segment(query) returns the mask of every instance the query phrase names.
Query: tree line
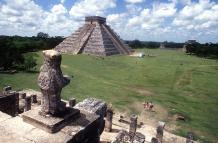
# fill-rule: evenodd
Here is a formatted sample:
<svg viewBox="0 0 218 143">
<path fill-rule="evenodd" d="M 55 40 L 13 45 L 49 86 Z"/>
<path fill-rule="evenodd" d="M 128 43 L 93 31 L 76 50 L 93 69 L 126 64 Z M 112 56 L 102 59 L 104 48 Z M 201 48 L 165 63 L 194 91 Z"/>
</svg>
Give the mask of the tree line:
<svg viewBox="0 0 218 143">
<path fill-rule="evenodd" d="M 40 32 L 35 36 L 30 37 L 12 36 L 0 36 L 0 70 L 8 70 L 12 69 L 25 70 L 29 70 L 35 67 L 36 65 L 36 57 L 37 55 L 33 52 L 41 50 L 49 49 L 53 48 L 61 42 L 62 42 L 64 38 L 59 36 L 57 37 L 49 37 L 49 35 L 45 33 Z"/>
<path fill-rule="evenodd" d="M 202 57 L 206 57 L 217 58 L 218 56 L 218 43 L 205 43 L 203 44 L 199 43 L 194 40 L 189 40 L 189 41 L 185 43 L 167 42 L 168 41 L 161 42 L 147 41 L 133 40 L 131 41 L 126 41 L 126 42 L 130 47 L 134 49 L 143 48 L 149 48 L 153 49 L 157 48 L 161 48 L 161 44 L 163 47 L 164 48 L 168 48 L 172 49 L 181 48 L 185 48 L 187 54 L 193 54 Z M 190 41 L 194 41 L 196 42 L 188 42 Z"/>
<path fill-rule="evenodd" d="M 134 49 L 141 48 L 152 48 L 150 49 L 160 48 L 161 44 L 165 47 L 163 48 L 182 48 L 184 44 L 184 43 L 169 42 L 167 41 L 162 42 L 148 41 L 142 41 L 135 39 L 137 40 L 127 41 L 126 42 L 130 47 Z"/>
<path fill-rule="evenodd" d="M 47 33 L 40 32 L 35 36 L 30 37 L 12 36 L 0 36 L 0 71 L 3 70 L 17 69 L 20 70 L 29 70 L 35 67 L 36 65 L 36 58 L 37 54 L 33 53 L 36 51 L 50 49 L 54 48 L 57 45 L 61 42 L 62 42 L 64 38 L 59 36 L 54 37 L 50 37 Z M 194 54 L 198 56 L 209 57 L 207 56 L 214 57 L 218 57 L 218 43 L 209 43 L 201 44 L 197 42 L 191 43 L 186 43 L 166 42 L 168 41 L 163 42 L 145 41 L 141 41 L 136 39 L 136 40 L 129 41 L 125 41 L 128 45 L 134 49 L 139 48 L 160 48 L 161 44 L 164 48 L 183 48 L 183 47 L 185 43 L 186 53 L 190 54 Z"/>
<path fill-rule="evenodd" d="M 201 57 L 206 57 L 217 58 L 218 56 L 218 43 L 209 43 L 201 44 L 197 42 L 193 42 L 195 43 L 186 43 L 185 47 L 186 49 L 186 53 L 190 54 L 194 54 Z"/>
</svg>

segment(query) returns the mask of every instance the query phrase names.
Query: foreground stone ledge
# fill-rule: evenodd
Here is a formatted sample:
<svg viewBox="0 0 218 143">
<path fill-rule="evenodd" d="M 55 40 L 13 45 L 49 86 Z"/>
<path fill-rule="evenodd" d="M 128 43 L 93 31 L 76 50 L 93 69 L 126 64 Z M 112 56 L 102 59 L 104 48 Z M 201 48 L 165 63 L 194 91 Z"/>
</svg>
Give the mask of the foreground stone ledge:
<svg viewBox="0 0 218 143">
<path fill-rule="evenodd" d="M 68 142 L 75 143 L 89 143 L 85 141 L 95 140 L 99 134 L 98 135 L 99 130 L 98 130 L 100 119 L 99 115 L 93 114 L 88 113 L 84 111 L 81 111 L 81 116 L 72 122 L 67 125 L 58 132 L 57 133 L 51 134 L 34 126 L 27 123 L 23 122 L 22 118 L 18 116 L 13 118 L 4 113 L 0 112 L 0 141 L 6 143 L 23 143 L 21 142 L 28 143 L 70 143 Z"/>
</svg>

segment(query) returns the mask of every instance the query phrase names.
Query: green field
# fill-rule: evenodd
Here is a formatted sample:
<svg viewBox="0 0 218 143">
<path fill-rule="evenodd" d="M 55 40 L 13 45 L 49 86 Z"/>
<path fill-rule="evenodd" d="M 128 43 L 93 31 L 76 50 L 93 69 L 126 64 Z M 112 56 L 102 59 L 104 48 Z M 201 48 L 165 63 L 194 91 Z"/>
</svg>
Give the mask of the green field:
<svg viewBox="0 0 218 143">
<path fill-rule="evenodd" d="M 204 142 L 218 142 L 218 61 L 216 60 L 201 58 L 195 56 L 187 55 L 181 51 L 171 50 L 162 50 L 158 49 L 152 50 L 144 49 L 145 54 L 154 55 L 152 56 L 146 56 L 143 58 L 138 58 L 126 56 L 114 56 L 102 58 L 84 55 L 78 55 L 74 56 L 70 55 L 63 55 L 62 67 L 63 73 L 72 77 L 70 85 L 65 88 L 62 93 L 63 98 L 76 97 L 77 100 L 81 100 L 88 97 L 96 97 L 112 103 L 114 107 L 120 110 L 124 110 L 130 112 L 139 112 L 131 105 L 134 103 L 141 103 L 146 100 L 150 100 L 168 111 L 169 118 L 164 119 L 169 124 L 176 124 L 177 128 L 176 133 L 182 135 L 186 135 L 187 131 L 192 131 Z M 0 74 L 0 88 L 6 85 L 10 85 L 17 89 L 29 88 L 38 89 L 36 80 L 39 73 L 26 73 L 20 72 L 14 75 L 6 74 Z M 171 119 L 176 113 L 185 117 L 187 121 L 172 121 Z M 39 53 L 38 61 L 39 67 L 42 63 L 42 57 Z"/>
</svg>

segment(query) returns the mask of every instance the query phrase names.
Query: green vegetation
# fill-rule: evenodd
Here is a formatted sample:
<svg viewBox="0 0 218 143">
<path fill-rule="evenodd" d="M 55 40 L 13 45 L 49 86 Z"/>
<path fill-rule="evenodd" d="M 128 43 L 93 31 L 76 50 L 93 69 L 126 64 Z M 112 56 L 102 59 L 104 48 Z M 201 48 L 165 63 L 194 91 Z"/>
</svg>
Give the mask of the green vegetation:
<svg viewBox="0 0 218 143">
<path fill-rule="evenodd" d="M 173 48 L 171 49 L 179 48 L 183 48 L 184 43 L 169 42 L 167 41 L 162 42 L 148 41 L 140 41 L 136 39 L 137 40 L 127 41 L 126 42 L 127 44 L 134 49 L 142 48 L 146 48 L 144 47 L 151 49 L 159 48 L 161 43 L 165 45 L 163 46 L 166 48 Z"/>
<path fill-rule="evenodd" d="M 218 43 L 214 44 L 216 43 L 209 43 L 201 44 L 197 42 L 192 43 L 194 42 L 190 43 L 187 43 L 186 46 L 186 52 L 192 54 L 194 54 L 198 56 L 203 57 L 218 58 Z"/>
<path fill-rule="evenodd" d="M 218 63 L 216 60 L 201 58 L 195 56 L 187 55 L 181 51 L 173 50 L 147 49 L 140 49 L 147 55 L 154 55 L 140 58 L 125 56 L 114 56 L 102 58 L 84 55 L 78 55 L 74 56 L 68 55 L 63 55 L 62 68 L 64 74 L 67 74 L 72 77 L 70 85 L 63 89 L 62 95 L 66 99 L 72 96 L 77 98 L 78 101 L 88 97 L 96 97 L 112 103 L 114 107 L 120 110 L 130 111 L 134 111 L 134 106 L 131 105 L 138 102 L 140 104 L 146 100 L 150 100 L 164 108 L 168 110 L 169 114 L 169 118 L 167 119 L 168 124 L 176 124 L 178 128 L 176 132 L 184 136 L 189 131 L 193 131 L 197 136 L 199 138 L 205 142 L 218 142 L 218 81 Z M 30 73 L 21 72 L 14 74 L 0 74 L 0 88 L 6 85 L 11 85 L 16 89 L 31 88 L 38 89 L 36 80 L 37 80 L 38 73 Z M 176 113 L 185 117 L 187 121 L 176 121 L 172 119 Z M 38 70 L 43 61 L 42 56 L 40 52 L 37 62 L 38 62 Z"/>
<path fill-rule="evenodd" d="M 36 37 L 30 37 L 10 36 L 0 36 L 0 71 L 11 70 L 11 69 L 22 70 L 29 70 L 35 67 L 35 61 L 33 57 L 35 55 L 24 54 L 24 53 L 42 50 L 45 49 L 49 49 L 53 48 L 63 40 L 63 38 L 61 37 L 49 37 L 49 35 L 45 33 L 39 32 Z"/>
</svg>

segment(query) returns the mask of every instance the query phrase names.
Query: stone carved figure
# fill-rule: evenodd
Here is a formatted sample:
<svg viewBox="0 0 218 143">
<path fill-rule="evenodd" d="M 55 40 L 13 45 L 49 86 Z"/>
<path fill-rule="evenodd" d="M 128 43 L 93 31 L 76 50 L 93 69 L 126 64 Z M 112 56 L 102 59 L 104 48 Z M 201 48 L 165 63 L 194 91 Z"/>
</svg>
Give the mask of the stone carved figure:
<svg viewBox="0 0 218 143">
<path fill-rule="evenodd" d="M 60 67 L 62 58 L 60 53 L 54 50 L 45 50 L 44 52 L 43 50 L 44 62 L 40 69 L 40 73 L 38 77 L 38 84 L 41 90 L 42 94 L 42 108 L 40 112 L 40 114 L 45 115 L 54 115 L 59 113 L 65 110 L 65 103 L 63 102 L 61 102 L 61 98 L 60 96 L 62 88 L 68 84 L 69 84 L 70 80 L 68 77 L 63 75 Z"/>
</svg>

